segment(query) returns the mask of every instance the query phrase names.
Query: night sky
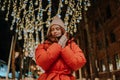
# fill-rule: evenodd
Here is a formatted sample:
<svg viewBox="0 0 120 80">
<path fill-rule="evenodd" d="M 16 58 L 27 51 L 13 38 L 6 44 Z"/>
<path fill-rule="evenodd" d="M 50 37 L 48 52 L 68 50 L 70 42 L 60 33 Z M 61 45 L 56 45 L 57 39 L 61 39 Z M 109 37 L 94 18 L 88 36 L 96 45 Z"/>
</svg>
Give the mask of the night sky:
<svg viewBox="0 0 120 80">
<path fill-rule="evenodd" d="M 8 62 L 9 55 L 11 43 L 11 33 L 10 28 L 8 24 L 9 23 L 5 21 L 4 18 L 4 13 L 0 11 L 0 59 L 5 60 L 3 61 Z"/>
</svg>

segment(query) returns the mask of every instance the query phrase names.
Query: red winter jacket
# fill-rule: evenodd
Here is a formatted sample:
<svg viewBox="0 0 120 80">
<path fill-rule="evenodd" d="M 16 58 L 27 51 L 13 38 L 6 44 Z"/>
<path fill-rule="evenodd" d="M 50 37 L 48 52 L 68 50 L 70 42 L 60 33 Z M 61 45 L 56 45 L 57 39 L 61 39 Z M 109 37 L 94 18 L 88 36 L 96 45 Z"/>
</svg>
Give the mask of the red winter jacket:
<svg viewBox="0 0 120 80">
<path fill-rule="evenodd" d="M 76 80 L 75 77 L 72 76 L 72 71 L 77 70 L 83 66 L 86 62 L 86 60 L 82 51 L 74 41 L 69 41 L 67 46 L 64 48 L 63 48 L 57 43 L 50 44 L 50 42 L 49 41 L 45 41 L 45 43 L 41 44 L 39 44 L 36 50 L 35 55 L 37 65 L 38 65 L 44 69 L 45 71 L 46 72 L 41 75 L 40 76 L 38 80 Z"/>
</svg>

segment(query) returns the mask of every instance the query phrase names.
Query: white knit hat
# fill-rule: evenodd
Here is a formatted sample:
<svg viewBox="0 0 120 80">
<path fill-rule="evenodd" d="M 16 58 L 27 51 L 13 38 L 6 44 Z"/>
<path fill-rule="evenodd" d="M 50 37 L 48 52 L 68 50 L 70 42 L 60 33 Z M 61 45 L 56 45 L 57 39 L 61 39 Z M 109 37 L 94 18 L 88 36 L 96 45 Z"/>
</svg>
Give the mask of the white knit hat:
<svg viewBox="0 0 120 80">
<path fill-rule="evenodd" d="M 53 19 L 49 27 L 48 26 L 47 34 L 48 36 L 50 29 L 50 27 L 55 24 L 60 25 L 62 27 L 66 30 L 65 25 L 64 27 L 64 22 L 60 19 L 58 15 L 56 15 Z"/>
</svg>

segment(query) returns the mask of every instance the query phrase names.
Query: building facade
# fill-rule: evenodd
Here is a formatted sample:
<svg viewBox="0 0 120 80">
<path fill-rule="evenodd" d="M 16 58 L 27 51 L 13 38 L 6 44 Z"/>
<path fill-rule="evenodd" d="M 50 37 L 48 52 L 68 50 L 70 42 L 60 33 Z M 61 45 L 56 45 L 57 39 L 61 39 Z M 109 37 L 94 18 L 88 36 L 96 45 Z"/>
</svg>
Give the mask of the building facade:
<svg viewBox="0 0 120 80">
<path fill-rule="evenodd" d="M 90 3 L 92 4 L 88 11 L 87 12 L 82 15 L 84 15 L 84 19 L 81 21 L 80 26 L 78 30 L 81 32 L 80 37 L 80 44 L 83 49 L 84 52 L 87 59 L 87 63 L 82 70 L 82 77 L 86 79 L 88 79 L 90 78 L 92 80 L 98 79 L 103 80 L 111 79 L 109 80 L 120 80 L 120 0 L 111 0 L 107 1 L 103 0 L 94 0 Z"/>
</svg>

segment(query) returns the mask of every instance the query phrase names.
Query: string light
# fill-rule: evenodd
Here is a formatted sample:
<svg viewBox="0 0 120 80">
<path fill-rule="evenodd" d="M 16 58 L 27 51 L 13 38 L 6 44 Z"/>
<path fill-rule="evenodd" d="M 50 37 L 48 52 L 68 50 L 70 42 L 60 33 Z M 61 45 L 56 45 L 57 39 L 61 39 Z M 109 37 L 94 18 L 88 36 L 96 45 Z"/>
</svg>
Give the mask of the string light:
<svg viewBox="0 0 120 80">
<path fill-rule="evenodd" d="M 10 30 L 14 30 L 14 26 L 16 25 L 16 32 L 18 35 L 18 40 L 24 39 L 24 43 L 23 48 L 24 46 L 23 52 L 28 52 L 30 54 L 34 53 L 35 47 L 38 44 L 44 41 L 45 36 L 44 31 L 44 27 L 48 28 L 50 24 L 50 22 L 53 18 L 51 12 L 52 14 L 52 0 L 48 0 L 48 3 L 46 7 L 44 9 L 43 6 L 44 0 L 34 0 L 36 1 L 30 0 L 4 0 L 1 5 L 0 3 L 0 8 L 2 11 L 6 11 L 4 10 L 7 9 L 7 11 L 6 15 L 5 20 L 10 21 L 9 18 L 11 15 L 12 19 L 10 27 Z M 87 11 L 89 6 L 90 6 L 90 0 L 59 0 L 58 8 L 56 12 L 56 14 L 62 17 L 61 13 L 62 13 L 64 6 L 67 6 L 67 9 L 64 15 L 66 16 L 63 18 L 66 28 L 67 26 L 67 31 L 71 34 L 75 33 L 77 30 L 77 24 L 81 21 L 82 17 L 82 11 Z M 45 21 L 44 18 L 44 13 L 47 13 L 47 18 Z M 41 35 L 41 39 L 39 39 L 39 32 Z M 12 10 L 11 8 L 12 6 Z M 1 0 L 0 1 L 1 3 Z"/>
</svg>

